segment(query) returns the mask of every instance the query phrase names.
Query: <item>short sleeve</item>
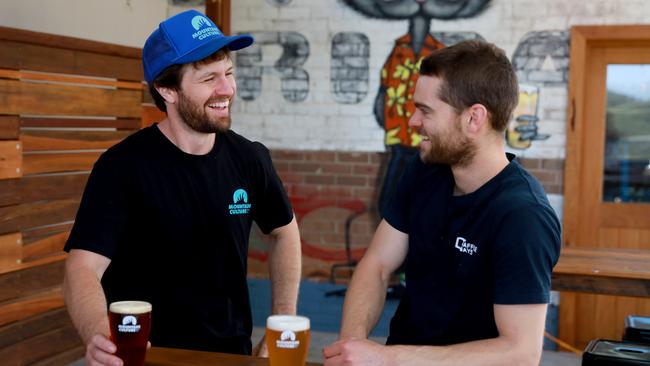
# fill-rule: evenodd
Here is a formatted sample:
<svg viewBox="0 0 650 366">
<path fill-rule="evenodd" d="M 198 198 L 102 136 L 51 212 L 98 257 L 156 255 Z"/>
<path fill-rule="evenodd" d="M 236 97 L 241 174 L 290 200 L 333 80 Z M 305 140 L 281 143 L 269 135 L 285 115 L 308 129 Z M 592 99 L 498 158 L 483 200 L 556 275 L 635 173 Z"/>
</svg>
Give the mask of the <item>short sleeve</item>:
<svg viewBox="0 0 650 366">
<path fill-rule="evenodd" d="M 545 205 L 535 205 L 512 211 L 505 218 L 499 230 L 495 241 L 494 262 L 494 304 L 536 304 L 549 302 L 552 270 L 559 257 L 561 243 L 560 227 L 559 222 L 552 209 Z"/>
<path fill-rule="evenodd" d="M 273 166 L 268 149 L 259 143 L 254 143 L 259 156 L 260 168 L 258 180 L 259 186 L 259 194 L 258 205 L 255 209 L 253 215 L 254 220 L 264 234 L 268 234 L 275 229 L 289 224 L 293 218 L 293 211 L 288 197 L 282 183 Z"/>
<path fill-rule="evenodd" d="M 109 258 L 113 257 L 122 234 L 125 230 L 125 226 L 128 218 L 127 195 L 126 188 L 124 184 L 124 167 L 119 168 L 119 164 L 109 162 L 110 158 L 103 155 L 94 165 L 85 188 L 71 233 L 63 249 L 68 252 L 72 249 L 82 249 L 97 253 Z"/>
<path fill-rule="evenodd" d="M 409 233 L 410 205 L 411 196 L 417 177 L 417 171 L 421 164 L 418 153 L 409 162 L 402 175 L 399 181 L 395 192 L 391 198 L 385 210 L 381 213 L 383 218 L 394 228 L 404 233 Z"/>
</svg>

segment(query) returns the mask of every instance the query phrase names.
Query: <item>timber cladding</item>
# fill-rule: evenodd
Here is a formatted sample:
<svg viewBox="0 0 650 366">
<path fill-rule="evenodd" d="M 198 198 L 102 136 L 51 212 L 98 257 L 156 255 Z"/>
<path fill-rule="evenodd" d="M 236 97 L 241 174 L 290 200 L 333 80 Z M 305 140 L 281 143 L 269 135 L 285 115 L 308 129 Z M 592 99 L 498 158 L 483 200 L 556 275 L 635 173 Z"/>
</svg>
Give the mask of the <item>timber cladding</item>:
<svg viewBox="0 0 650 366">
<path fill-rule="evenodd" d="M 61 365 L 83 357 L 84 348 L 64 308 L 62 286 L 65 254 L 62 249 L 70 231 L 89 172 L 99 155 L 108 148 L 143 126 L 142 116 L 160 118 L 143 100 L 141 49 L 16 29 L 0 27 L 0 362 L 4 365 Z"/>
</svg>

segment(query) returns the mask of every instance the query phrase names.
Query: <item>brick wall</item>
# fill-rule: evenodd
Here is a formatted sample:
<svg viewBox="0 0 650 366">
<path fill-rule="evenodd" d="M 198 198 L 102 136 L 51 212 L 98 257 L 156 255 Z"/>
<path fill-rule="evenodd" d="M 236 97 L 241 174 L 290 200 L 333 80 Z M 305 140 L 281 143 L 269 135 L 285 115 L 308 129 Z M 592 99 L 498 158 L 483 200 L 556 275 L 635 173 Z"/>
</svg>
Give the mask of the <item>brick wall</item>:
<svg viewBox="0 0 650 366">
<path fill-rule="evenodd" d="M 282 150 L 272 150 L 272 157 L 275 167 L 283 182 L 293 204 L 299 223 L 303 247 L 303 276 L 325 278 L 330 276 L 332 264 L 346 262 L 345 246 L 346 238 L 346 221 L 350 220 L 348 233 L 354 259 L 358 259 L 369 244 L 379 220 L 377 205 L 386 154 L 374 152 L 345 152 Z M 562 194 L 563 161 L 558 159 L 524 159 L 520 160 L 523 166 L 541 182 L 548 193 Z M 253 254 L 250 263 L 252 276 L 264 277 L 267 272 L 264 255 L 254 255 L 266 252 L 261 233 L 255 231 L 251 243 Z"/>
</svg>

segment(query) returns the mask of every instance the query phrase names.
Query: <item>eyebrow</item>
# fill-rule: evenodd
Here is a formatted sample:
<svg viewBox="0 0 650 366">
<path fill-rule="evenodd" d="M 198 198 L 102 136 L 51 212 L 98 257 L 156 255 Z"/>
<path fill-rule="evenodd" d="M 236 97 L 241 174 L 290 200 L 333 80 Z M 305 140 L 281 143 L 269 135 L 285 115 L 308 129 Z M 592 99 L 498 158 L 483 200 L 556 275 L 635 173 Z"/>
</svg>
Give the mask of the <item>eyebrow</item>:
<svg viewBox="0 0 650 366">
<path fill-rule="evenodd" d="M 207 72 L 202 74 L 201 74 L 196 78 L 199 80 L 204 79 L 204 78 L 218 74 L 219 73 L 213 72 Z M 234 70 L 234 65 L 231 65 L 226 69 L 224 73 L 233 72 Z"/>
<path fill-rule="evenodd" d="M 421 110 L 424 112 L 432 112 L 433 110 L 434 109 L 425 104 L 419 102 L 415 102 L 414 104 L 416 108 Z"/>
</svg>

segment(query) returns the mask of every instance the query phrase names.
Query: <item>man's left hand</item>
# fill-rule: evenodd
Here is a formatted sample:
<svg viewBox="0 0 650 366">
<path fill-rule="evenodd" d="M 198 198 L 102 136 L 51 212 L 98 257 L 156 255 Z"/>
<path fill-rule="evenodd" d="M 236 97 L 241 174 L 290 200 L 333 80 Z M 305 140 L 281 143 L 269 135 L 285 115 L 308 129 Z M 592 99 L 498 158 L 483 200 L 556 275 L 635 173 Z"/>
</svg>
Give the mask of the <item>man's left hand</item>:
<svg viewBox="0 0 650 366">
<path fill-rule="evenodd" d="M 324 348 L 323 353 L 325 359 L 324 366 L 337 366 L 341 365 L 350 366 L 386 366 L 393 365 L 392 359 L 388 351 L 388 347 L 380 345 L 366 339 L 344 339 L 336 342 L 331 345 Z"/>
<path fill-rule="evenodd" d="M 264 335 L 259 342 L 254 348 L 252 352 L 254 356 L 268 358 L 268 350 L 265 339 Z"/>
</svg>

